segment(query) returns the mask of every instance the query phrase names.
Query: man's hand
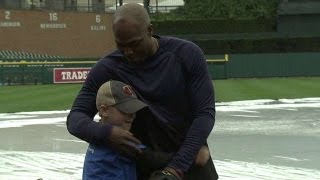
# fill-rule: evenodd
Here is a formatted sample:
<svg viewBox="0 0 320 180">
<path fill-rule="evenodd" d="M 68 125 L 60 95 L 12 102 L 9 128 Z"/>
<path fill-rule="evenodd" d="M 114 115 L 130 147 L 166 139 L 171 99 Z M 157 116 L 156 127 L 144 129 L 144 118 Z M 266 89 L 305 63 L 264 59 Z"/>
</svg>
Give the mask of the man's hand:
<svg viewBox="0 0 320 180">
<path fill-rule="evenodd" d="M 208 147 L 206 146 L 202 146 L 197 155 L 195 159 L 195 164 L 202 167 L 205 166 L 208 161 L 210 157 L 210 153 Z"/>
<path fill-rule="evenodd" d="M 119 127 L 115 126 L 113 126 L 108 140 L 110 144 L 115 150 L 119 151 L 119 152 L 132 157 L 136 157 L 137 154 L 141 154 L 142 152 L 140 148 L 136 145 L 141 144 L 141 143 L 138 139 L 134 137 L 132 133 Z"/>
</svg>

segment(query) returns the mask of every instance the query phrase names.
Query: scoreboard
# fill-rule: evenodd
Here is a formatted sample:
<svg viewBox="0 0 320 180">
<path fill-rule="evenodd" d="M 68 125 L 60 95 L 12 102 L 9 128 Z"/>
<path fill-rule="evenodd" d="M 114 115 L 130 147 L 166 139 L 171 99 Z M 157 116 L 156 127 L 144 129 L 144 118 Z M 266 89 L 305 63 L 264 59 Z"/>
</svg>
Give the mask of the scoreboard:
<svg viewBox="0 0 320 180">
<path fill-rule="evenodd" d="M 115 49 L 115 45 L 112 30 L 112 14 L 100 13 L 102 14 L 83 12 L 67 12 L 43 10 L 39 11 L 21 10 L 12 10 L 0 9 L 0 50 L 9 50 L 21 52 L 26 52 L 68 57 L 100 57 L 109 52 Z"/>
</svg>

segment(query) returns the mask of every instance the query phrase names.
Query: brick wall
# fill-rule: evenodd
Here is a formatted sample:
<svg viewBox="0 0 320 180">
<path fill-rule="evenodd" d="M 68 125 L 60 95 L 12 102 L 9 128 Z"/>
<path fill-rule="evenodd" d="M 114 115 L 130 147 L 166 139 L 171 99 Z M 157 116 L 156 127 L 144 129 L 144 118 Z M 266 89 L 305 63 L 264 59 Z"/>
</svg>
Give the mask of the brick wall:
<svg viewBox="0 0 320 180">
<path fill-rule="evenodd" d="M 71 57 L 99 57 L 115 49 L 114 41 L 111 27 L 112 23 L 112 14 L 83 13 L 67 12 L 43 11 L 17 10 L 10 10 L 0 9 L 0 50 L 9 50 L 26 52 Z"/>
</svg>

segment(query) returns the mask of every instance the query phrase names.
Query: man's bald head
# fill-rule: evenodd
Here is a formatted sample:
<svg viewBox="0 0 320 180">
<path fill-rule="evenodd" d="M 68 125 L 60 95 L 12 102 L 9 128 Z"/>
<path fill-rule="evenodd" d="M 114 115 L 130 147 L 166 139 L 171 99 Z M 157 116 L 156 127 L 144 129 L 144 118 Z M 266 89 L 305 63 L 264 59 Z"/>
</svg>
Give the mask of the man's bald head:
<svg viewBox="0 0 320 180">
<path fill-rule="evenodd" d="M 137 64 L 142 62 L 146 59 L 154 54 L 158 48 L 158 44 L 157 40 L 152 37 L 153 33 L 153 28 L 150 22 L 150 18 L 147 12 L 144 7 L 138 4 L 133 3 L 129 3 L 118 8 L 114 15 L 113 22 L 113 32 L 115 40 L 116 45 L 119 51 L 124 55 L 125 59 L 127 59 L 129 63 Z"/>
<path fill-rule="evenodd" d="M 132 23 L 137 23 L 137 25 L 138 25 L 144 28 L 144 27 L 148 27 L 150 24 L 150 18 L 145 8 L 142 6 L 138 4 L 134 3 L 129 3 L 119 7 L 115 13 L 113 19 L 113 25 L 114 25 L 121 21 L 129 21 Z"/>
</svg>

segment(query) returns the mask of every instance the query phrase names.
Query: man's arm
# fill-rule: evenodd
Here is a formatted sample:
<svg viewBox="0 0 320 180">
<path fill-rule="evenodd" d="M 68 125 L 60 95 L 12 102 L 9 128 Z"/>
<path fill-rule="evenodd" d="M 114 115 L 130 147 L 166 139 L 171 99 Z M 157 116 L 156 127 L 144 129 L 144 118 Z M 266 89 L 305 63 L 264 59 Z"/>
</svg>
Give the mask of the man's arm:
<svg viewBox="0 0 320 180">
<path fill-rule="evenodd" d="M 193 56 L 189 56 L 184 63 L 186 70 L 188 92 L 190 100 L 193 117 L 193 121 L 187 133 L 186 137 L 177 153 L 169 163 L 167 168 L 171 168 L 178 171 L 178 174 L 186 172 L 191 166 L 194 160 L 202 145 L 206 144 L 206 140 L 213 128 L 215 121 L 215 107 L 214 92 L 206 61 L 204 56 L 200 48 L 194 45 L 194 46 L 188 48 L 188 50 L 193 52 L 187 54 Z"/>
</svg>

